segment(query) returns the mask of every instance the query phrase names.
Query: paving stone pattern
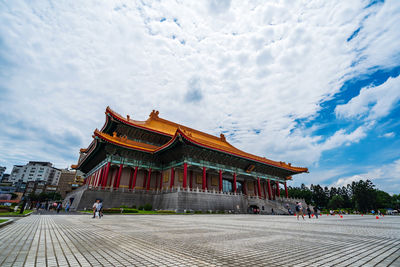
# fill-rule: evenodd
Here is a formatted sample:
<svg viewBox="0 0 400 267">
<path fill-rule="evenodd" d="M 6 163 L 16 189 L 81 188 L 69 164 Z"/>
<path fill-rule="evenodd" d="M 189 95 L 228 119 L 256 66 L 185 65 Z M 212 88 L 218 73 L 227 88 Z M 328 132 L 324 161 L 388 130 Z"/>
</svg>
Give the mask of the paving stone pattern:
<svg viewBox="0 0 400 267">
<path fill-rule="evenodd" d="M 131 216 L 107 215 L 100 219 L 91 219 L 91 215 L 32 215 L 0 229 L 0 266 L 336 266 L 400 266 L 400 217 L 385 217 L 378 220 L 371 216 L 323 216 L 319 219 L 309 219 L 297 221 L 294 216 L 226 215 L 135 215 Z"/>
</svg>

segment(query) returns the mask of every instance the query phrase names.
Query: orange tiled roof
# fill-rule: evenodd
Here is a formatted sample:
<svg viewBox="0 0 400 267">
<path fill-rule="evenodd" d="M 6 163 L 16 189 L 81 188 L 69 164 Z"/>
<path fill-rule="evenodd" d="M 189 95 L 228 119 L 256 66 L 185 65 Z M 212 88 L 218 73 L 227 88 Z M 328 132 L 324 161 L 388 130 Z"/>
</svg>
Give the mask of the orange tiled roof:
<svg viewBox="0 0 400 267">
<path fill-rule="evenodd" d="M 166 135 L 171 136 L 175 136 L 178 132 L 188 139 L 190 141 L 199 145 L 242 157 L 252 160 L 286 169 L 296 172 L 307 172 L 308 168 L 290 166 L 292 165 L 281 161 L 280 162 L 271 160 L 245 152 L 236 148 L 227 142 L 224 135 L 222 134 L 218 137 L 178 124 L 158 117 L 159 112 L 153 110 L 146 121 L 140 121 L 132 120 L 129 116 L 124 117 L 114 111 L 108 106 L 105 113 L 110 115 L 114 118 L 126 124 L 141 128 Z M 150 145 L 125 139 L 123 140 L 119 137 L 115 136 L 113 140 L 116 144 L 125 145 L 127 144 L 133 146 L 132 148 L 136 148 L 150 152 L 158 151 L 158 147 L 154 146 L 150 147 Z M 103 137 L 106 134 L 102 133 Z M 110 138 L 109 134 L 107 138 Z"/>
<path fill-rule="evenodd" d="M 112 136 L 108 134 L 102 132 L 96 129 L 94 133 L 94 135 L 108 142 L 125 147 L 133 149 L 140 150 L 147 152 L 153 152 L 159 148 L 159 146 L 152 145 L 127 139 L 127 137 L 119 137 L 115 134 Z"/>
</svg>

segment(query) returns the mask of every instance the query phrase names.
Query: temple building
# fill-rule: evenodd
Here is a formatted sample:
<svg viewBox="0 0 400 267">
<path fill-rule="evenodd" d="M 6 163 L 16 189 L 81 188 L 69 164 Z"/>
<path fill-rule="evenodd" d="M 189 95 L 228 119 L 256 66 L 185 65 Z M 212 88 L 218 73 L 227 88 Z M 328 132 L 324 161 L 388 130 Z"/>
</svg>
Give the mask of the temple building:
<svg viewBox="0 0 400 267">
<path fill-rule="evenodd" d="M 160 118 L 159 112 L 153 110 L 146 121 L 138 121 L 131 119 L 129 115 L 125 117 L 106 107 L 106 121 L 101 130 L 94 130 L 93 140 L 87 148 L 81 149 L 78 163 L 71 167 L 84 174 L 86 184 L 69 195 L 65 199 L 72 202 L 71 209 L 89 208 L 96 198 L 104 199 L 104 207 L 118 207 L 122 205 L 135 206 L 151 204 L 154 209 L 185 210 L 220 210 L 243 214 L 255 208 L 262 212 L 274 207 L 279 210 L 284 204 L 293 203 L 288 200 L 287 182 L 296 174 L 307 172 L 307 168 L 293 166 L 289 163 L 271 160 L 244 152 L 229 144 L 223 134 L 218 137 Z M 287 209 L 281 208 L 282 212 Z"/>
</svg>

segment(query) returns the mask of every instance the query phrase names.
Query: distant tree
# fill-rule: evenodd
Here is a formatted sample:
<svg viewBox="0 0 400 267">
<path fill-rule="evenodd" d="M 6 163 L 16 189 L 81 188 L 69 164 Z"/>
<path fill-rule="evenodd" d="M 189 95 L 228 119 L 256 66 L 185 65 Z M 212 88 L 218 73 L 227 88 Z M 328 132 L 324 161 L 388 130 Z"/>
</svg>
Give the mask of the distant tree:
<svg viewBox="0 0 400 267">
<path fill-rule="evenodd" d="M 39 197 L 38 194 L 32 193 L 31 192 L 28 196 L 28 200 L 32 202 L 34 202 L 39 201 Z"/>
<path fill-rule="evenodd" d="M 312 192 L 312 200 L 314 204 L 315 205 L 321 208 L 325 208 L 327 206 L 328 202 L 328 198 L 323 188 L 319 185 L 311 185 L 310 188 Z"/>
<path fill-rule="evenodd" d="M 328 208 L 333 209 L 339 209 L 343 207 L 344 201 L 342 196 L 338 195 L 334 195 L 329 201 L 328 206 Z"/>
<path fill-rule="evenodd" d="M 343 200 L 343 204 L 342 204 L 341 208 L 352 208 L 351 196 L 349 191 L 347 187 L 344 186 L 340 188 L 337 188 L 337 195 L 341 196 Z"/>
<path fill-rule="evenodd" d="M 395 209 L 400 209 L 400 194 L 394 194 L 391 198 L 391 207 Z"/>
<path fill-rule="evenodd" d="M 376 208 L 387 208 L 392 207 L 392 198 L 389 194 L 385 192 L 380 190 L 376 190 Z"/>
<path fill-rule="evenodd" d="M 356 181 L 358 182 L 353 181 L 351 185 L 352 196 L 352 200 L 355 208 L 363 212 L 367 212 L 369 210 L 373 209 L 376 203 L 376 191 L 373 184 L 370 180 L 363 181 L 363 180 Z"/>
<path fill-rule="evenodd" d="M 311 204 L 312 202 L 312 193 L 310 189 L 306 186 L 303 183 L 300 188 L 298 187 L 288 187 L 288 193 L 289 197 L 296 198 L 300 198 L 304 199 L 307 204 Z"/>
<path fill-rule="evenodd" d="M 335 197 L 338 193 L 338 192 L 337 188 L 333 187 L 330 188 L 329 196 L 330 200 L 334 195 Z"/>
</svg>

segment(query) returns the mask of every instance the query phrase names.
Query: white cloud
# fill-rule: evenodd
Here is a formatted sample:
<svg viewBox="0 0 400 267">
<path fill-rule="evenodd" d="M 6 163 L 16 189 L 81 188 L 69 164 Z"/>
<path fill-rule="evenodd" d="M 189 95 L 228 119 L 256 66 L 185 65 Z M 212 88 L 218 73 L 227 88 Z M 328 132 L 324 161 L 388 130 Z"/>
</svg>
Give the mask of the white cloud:
<svg viewBox="0 0 400 267">
<path fill-rule="evenodd" d="M 28 128 L 42 129 L 30 132 L 32 142 L 17 140 L 11 134 L 0 137 L 0 154 L 7 155 L 7 164 L 18 163 L 18 159 L 56 158 L 61 166 L 73 163 L 63 155 L 78 155 L 78 147 L 90 144 L 92 131 L 103 126 L 105 106 L 109 105 L 117 111 L 139 120 L 146 119 L 151 109 L 158 109 L 162 117 L 215 134 L 223 130 L 233 135 L 229 141 L 247 151 L 278 160 L 292 161 L 296 165 L 317 163 L 323 151 L 358 141 L 366 135 L 369 126 L 362 126 L 351 132 L 339 129 L 332 137 L 313 136 L 308 129 L 298 127 L 297 120 L 315 118 L 321 109 L 320 104 L 336 94 L 345 80 L 374 66 L 389 67 L 395 63 L 399 53 L 398 43 L 399 1 L 390 1 L 365 9 L 365 1 L 293 1 L 250 2 L 234 1 L 171 1 L 156 2 L 108 1 L 65 2 L 10 2 L 0 4 L 0 64 L 7 64 L 0 76 L 0 113 L 4 119 L 0 123 L 4 133 L 19 132 L 21 122 Z M 72 144 L 67 143 L 60 152 L 49 144 L 48 135 L 64 138 L 72 132 L 78 141 Z M 370 116 L 382 116 L 381 104 L 376 101 L 377 109 L 369 112 Z M 352 42 L 345 41 L 362 23 L 362 28 Z M 383 50 L 380 44 L 387 44 Z"/>
<path fill-rule="evenodd" d="M 335 112 L 338 116 L 346 118 L 351 118 L 358 117 L 356 118 L 366 117 L 367 120 L 375 120 L 383 117 L 389 114 L 389 113 L 398 102 L 400 99 L 400 75 L 395 78 L 390 78 L 384 83 L 378 86 L 372 86 L 363 88 L 360 92 L 359 95 L 353 98 L 346 104 L 340 105 L 336 107 Z"/>
<path fill-rule="evenodd" d="M 396 134 L 393 132 L 390 132 L 383 134 L 383 137 L 387 138 L 391 138 L 395 136 Z"/>
<path fill-rule="evenodd" d="M 391 194 L 400 192 L 400 159 L 398 159 L 386 165 L 372 167 L 367 171 L 363 173 L 357 174 L 351 176 L 338 179 L 332 186 L 345 186 L 352 183 L 354 181 L 364 180 L 368 179 L 372 181 L 376 185 L 378 189 L 385 191 Z"/>
</svg>

